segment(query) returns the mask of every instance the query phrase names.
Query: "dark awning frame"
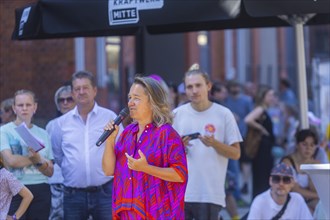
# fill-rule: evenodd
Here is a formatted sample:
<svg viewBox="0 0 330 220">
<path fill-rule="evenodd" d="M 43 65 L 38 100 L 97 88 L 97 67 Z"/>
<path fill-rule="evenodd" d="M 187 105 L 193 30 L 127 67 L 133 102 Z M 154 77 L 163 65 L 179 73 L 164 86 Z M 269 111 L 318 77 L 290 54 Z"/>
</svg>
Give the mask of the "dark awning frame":
<svg viewBox="0 0 330 220">
<path fill-rule="evenodd" d="M 177 33 L 184 32 L 204 30 L 216 30 L 242 28 L 273 27 L 290 26 L 289 23 L 279 18 L 278 15 L 305 14 L 315 13 L 316 15 L 305 24 L 307 25 L 322 24 L 326 24 L 330 23 L 330 0 L 324 0 L 313 1 L 307 0 L 241 0 L 207 0 L 158 0 L 163 3 L 162 7 L 147 8 L 135 5 L 135 18 L 131 19 L 136 21 L 118 23 L 110 26 L 110 17 L 114 11 L 120 9 L 110 8 L 108 0 L 40 0 L 37 2 L 16 10 L 15 14 L 16 23 L 12 38 L 16 40 L 44 39 L 53 38 L 81 37 L 102 36 L 118 36 L 133 35 L 137 33 L 142 29 L 146 29 L 151 34 Z M 24 12 L 26 13 L 29 8 L 29 16 L 23 16 Z M 134 9 L 129 3 L 126 8 Z M 113 7 L 120 7 L 112 3 Z"/>
</svg>

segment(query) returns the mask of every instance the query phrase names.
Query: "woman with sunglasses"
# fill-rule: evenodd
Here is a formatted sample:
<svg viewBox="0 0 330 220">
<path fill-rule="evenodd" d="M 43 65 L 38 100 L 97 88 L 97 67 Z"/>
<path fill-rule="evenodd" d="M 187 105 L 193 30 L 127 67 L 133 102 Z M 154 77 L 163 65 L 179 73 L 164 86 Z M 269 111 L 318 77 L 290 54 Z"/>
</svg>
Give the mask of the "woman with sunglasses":
<svg viewBox="0 0 330 220">
<path fill-rule="evenodd" d="M 60 220 L 64 218 L 63 207 L 63 178 L 61 168 L 55 162 L 54 167 L 54 172 L 53 176 L 49 178 L 49 182 L 51 191 L 51 208 L 50 213 L 49 220 L 53 220 L 56 219 Z M 70 85 L 64 85 L 59 88 L 55 93 L 54 97 L 54 101 L 57 109 L 57 116 L 60 116 L 66 113 L 75 107 L 75 102 L 72 96 L 72 89 Z M 57 118 L 56 118 L 48 122 L 46 126 L 46 130 L 50 136 L 53 132 L 53 128 Z"/>
<path fill-rule="evenodd" d="M 296 182 L 292 190 L 301 194 L 305 200 L 312 213 L 314 213 L 315 208 L 319 200 L 316 190 L 308 174 L 300 170 L 300 164 L 310 164 L 321 163 L 313 158 L 316 150 L 318 141 L 317 135 L 310 129 L 302 129 L 296 133 L 295 137 L 296 141 L 296 147 L 295 151 L 282 159 L 283 162 L 293 167 Z"/>
<path fill-rule="evenodd" d="M 13 121 L 15 120 L 16 116 L 12 108 L 13 102 L 13 98 L 10 98 L 3 100 L 0 105 L 0 126 Z"/>
<path fill-rule="evenodd" d="M 271 220 L 280 219 L 297 219 L 312 220 L 313 218 L 302 196 L 298 193 L 294 192 L 290 192 L 295 184 L 293 172 L 292 168 L 288 165 L 284 163 L 280 163 L 273 168 L 270 175 L 269 179 L 270 189 L 256 196 L 252 203 L 247 219 L 273 219 Z"/>
</svg>

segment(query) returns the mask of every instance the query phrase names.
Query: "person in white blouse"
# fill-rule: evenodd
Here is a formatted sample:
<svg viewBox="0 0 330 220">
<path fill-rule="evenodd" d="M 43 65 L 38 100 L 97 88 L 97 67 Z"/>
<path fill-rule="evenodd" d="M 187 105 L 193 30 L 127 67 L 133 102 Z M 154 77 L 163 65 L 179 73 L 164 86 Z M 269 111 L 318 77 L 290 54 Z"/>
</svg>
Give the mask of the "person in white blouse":
<svg viewBox="0 0 330 220">
<path fill-rule="evenodd" d="M 53 176 L 48 179 L 49 181 L 51 192 L 51 208 L 50 213 L 49 220 L 63 220 L 63 178 L 61 169 L 55 162 L 54 167 L 54 172 Z M 75 103 L 72 96 L 72 92 L 71 85 L 64 85 L 59 88 L 55 93 L 54 97 L 54 101 L 58 112 L 58 116 L 60 116 L 71 110 L 75 107 Z M 53 132 L 53 128 L 57 118 L 54 118 L 46 124 L 46 130 L 50 136 Z"/>
</svg>

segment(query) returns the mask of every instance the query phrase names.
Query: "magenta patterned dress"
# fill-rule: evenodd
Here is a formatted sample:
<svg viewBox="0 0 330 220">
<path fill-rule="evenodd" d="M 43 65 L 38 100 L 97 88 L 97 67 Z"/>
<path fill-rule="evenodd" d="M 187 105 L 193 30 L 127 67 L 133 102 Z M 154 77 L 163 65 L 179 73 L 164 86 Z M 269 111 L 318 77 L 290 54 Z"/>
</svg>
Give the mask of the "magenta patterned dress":
<svg viewBox="0 0 330 220">
<path fill-rule="evenodd" d="M 158 128 L 153 124 L 148 124 L 137 142 L 136 138 L 138 131 L 138 124 L 130 124 L 125 129 L 119 138 L 115 146 L 116 162 L 114 177 L 113 200 L 113 219 L 128 219 L 130 215 L 138 219 L 160 219 L 164 220 L 171 219 L 184 219 L 184 195 L 186 187 L 188 175 L 186 157 L 183 144 L 179 135 L 168 123 Z M 146 157 L 149 164 L 160 167 L 172 167 L 185 181 L 180 183 L 165 181 L 153 176 L 141 172 L 130 170 L 127 165 L 127 159 L 124 152 L 126 152 L 136 158 L 140 157 L 138 153 L 139 148 L 143 152 Z"/>
</svg>

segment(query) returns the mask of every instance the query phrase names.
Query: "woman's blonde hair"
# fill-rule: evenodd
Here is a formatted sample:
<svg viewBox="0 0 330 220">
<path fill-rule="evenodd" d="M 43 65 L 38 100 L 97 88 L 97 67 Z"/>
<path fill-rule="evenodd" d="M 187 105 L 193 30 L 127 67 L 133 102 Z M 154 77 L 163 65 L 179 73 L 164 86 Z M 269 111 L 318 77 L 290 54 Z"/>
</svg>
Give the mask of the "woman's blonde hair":
<svg viewBox="0 0 330 220">
<path fill-rule="evenodd" d="M 164 89 L 158 81 L 154 79 L 149 77 L 145 77 L 137 76 L 134 80 L 133 84 L 138 84 L 142 86 L 143 87 L 146 94 L 149 98 L 150 101 L 153 114 L 153 121 L 156 125 L 158 127 L 162 125 L 167 123 L 172 124 L 173 120 L 173 116 L 168 102 L 167 95 Z"/>
<path fill-rule="evenodd" d="M 14 103 L 15 105 L 16 97 L 16 96 L 24 94 L 28 94 L 32 96 L 34 102 L 36 103 L 37 101 L 35 93 L 29 90 L 21 89 L 23 90 L 20 90 L 16 91 L 13 98 L 14 98 Z"/>
</svg>

